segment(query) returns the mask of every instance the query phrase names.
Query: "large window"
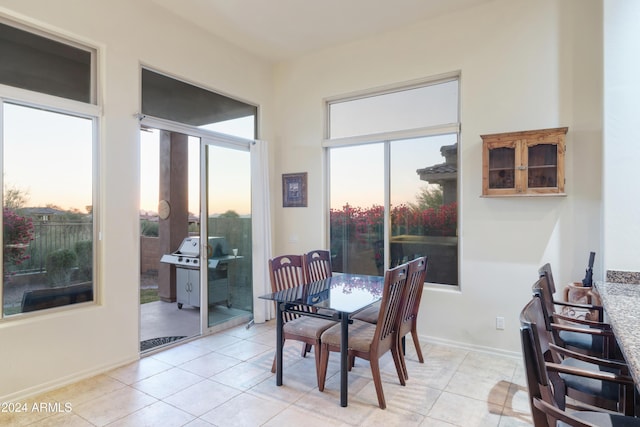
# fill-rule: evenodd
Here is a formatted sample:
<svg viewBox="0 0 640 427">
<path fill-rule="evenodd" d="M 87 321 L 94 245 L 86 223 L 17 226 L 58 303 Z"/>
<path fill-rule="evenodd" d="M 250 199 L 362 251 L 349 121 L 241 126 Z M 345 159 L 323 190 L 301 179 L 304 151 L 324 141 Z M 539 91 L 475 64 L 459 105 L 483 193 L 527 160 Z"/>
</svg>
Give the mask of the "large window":
<svg viewBox="0 0 640 427">
<path fill-rule="evenodd" d="M 14 58 L 9 67 L 4 60 L 0 66 L 0 132 L 0 146 L 2 151 L 3 227 L 3 285 L 0 291 L 2 317 L 94 300 L 95 219 L 94 214 L 95 138 L 97 126 L 97 108 L 94 104 L 96 96 L 93 89 L 95 52 L 56 40 L 51 40 L 16 27 L 0 24 L 0 57 Z"/>
<path fill-rule="evenodd" d="M 330 186 L 330 244 L 335 271 L 368 274 L 382 274 L 386 269 L 420 256 L 427 256 L 430 262 L 426 282 L 458 286 L 458 206 L 457 193 L 458 171 L 457 163 L 458 143 L 458 78 L 453 78 L 368 95 L 328 101 L 328 138 L 325 142 L 328 151 Z"/>
</svg>

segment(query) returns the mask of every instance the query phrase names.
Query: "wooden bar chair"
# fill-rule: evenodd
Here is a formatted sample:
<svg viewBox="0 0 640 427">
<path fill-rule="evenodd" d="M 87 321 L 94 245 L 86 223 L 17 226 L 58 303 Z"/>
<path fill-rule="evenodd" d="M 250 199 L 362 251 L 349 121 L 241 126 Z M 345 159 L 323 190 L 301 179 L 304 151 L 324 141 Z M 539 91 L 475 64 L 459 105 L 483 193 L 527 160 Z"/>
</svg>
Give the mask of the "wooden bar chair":
<svg viewBox="0 0 640 427">
<path fill-rule="evenodd" d="M 534 296 L 521 312 L 520 318 L 521 330 L 527 330 L 532 342 L 534 353 L 525 359 L 525 369 L 530 369 L 532 364 L 539 371 L 539 375 L 547 375 L 545 381 L 553 390 L 553 405 L 561 410 L 565 409 L 567 396 L 581 403 L 613 412 L 617 412 L 632 416 L 635 412 L 634 403 L 634 384 L 626 364 L 620 362 L 592 357 L 563 348 L 553 344 L 551 333 L 546 329 L 541 299 Z M 532 405 L 532 414 L 536 420 L 536 410 Z"/>
<path fill-rule="evenodd" d="M 640 427 L 640 419 L 611 413 L 590 411 L 570 412 L 559 406 L 555 395 L 556 391 L 547 373 L 546 365 L 542 356 L 536 329 L 531 324 L 523 323 L 520 330 L 523 358 L 528 387 L 529 399 L 533 421 L 536 427 L 555 427 L 559 426 L 584 427 L 602 426 L 621 427 Z"/>
<path fill-rule="evenodd" d="M 610 325 L 602 322 L 580 319 L 557 312 L 556 306 L 563 303 L 554 300 L 553 293 L 554 286 L 550 270 L 543 268 L 540 272 L 540 277 L 532 287 L 532 293 L 541 298 L 547 330 L 551 332 L 554 338 L 554 343 L 572 350 L 593 356 L 614 359 L 623 359 L 618 347 Z"/>
<path fill-rule="evenodd" d="M 401 384 L 405 384 L 397 341 L 399 313 L 407 278 L 407 266 L 403 265 L 386 271 L 383 292 L 378 321 L 376 324 L 355 320 L 349 327 L 348 345 L 349 357 L 351 359 L 358 357 L 369 361 L 380 408 L 385 409 L 386 405 L 382 384 L 379 360 L 387 351 L 391 351 L 399 380 Z M 330 352 L 339 352 L 341 339 L 341 325 L 336 325 L 325 331 L 321 336 L 322 350 L 320 354 L 321 362 L 319 381 L 319 390 L 324 391 L 329 356 Z"/>
<path fill-rule="evenodd" d="M 287 312 L 283 312 L 283 340 L 286 341 L 287 339 L 299 341 L 304 343 L 301 354 L 304 358 L 311 345 L 314 348 L 317 378 L 319 379 L 320 355 L 321 350 L 320 339 L 323 332 L 337 323 L 335 321 L 295 314 Z M 270 276 L 272 292 L 276 292 L 304 284 L 303 261 L 303 255 L 282 255 L 269 260 Z M 274 360 L 272 366 L 272 372 L 276 371 L 276 360 L 274 355 Z M 312 311 L 308 306 L 300 306 L 298 309 Z"/>
</svg>

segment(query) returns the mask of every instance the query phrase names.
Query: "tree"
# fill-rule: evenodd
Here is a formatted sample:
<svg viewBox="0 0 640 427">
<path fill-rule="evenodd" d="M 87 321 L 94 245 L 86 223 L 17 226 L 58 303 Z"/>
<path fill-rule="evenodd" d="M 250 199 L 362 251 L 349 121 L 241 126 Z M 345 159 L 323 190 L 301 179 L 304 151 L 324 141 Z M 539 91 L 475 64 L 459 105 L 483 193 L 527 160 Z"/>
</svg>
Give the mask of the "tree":
<svg viewBox="0 0 640 427">
<path fill-rule="evenodd" d="M 443 202 L 443 191 L 441 186 L 437 185 L 429 185 L 421 187 L 419 192 L 416 196 L 417 203 L 409 203 L 410 207 L 421 211 L 430 208 L 436 208 L 442 206 Z"/>
<path fill-rule="evenodd" d="M 239 218 L 239 214 L 236 212 L 232 210 L 229 210 L 219 216 L 222 218 Z"/>
<path fill-rule="evenodd" d="M 5 185 L 4 192 L 4 207 L 14 211 L 18 209 L 23 208 L 29 200 L 28 191 L 20 189 L 14 186 L 10 185 Z"/>
</svg>

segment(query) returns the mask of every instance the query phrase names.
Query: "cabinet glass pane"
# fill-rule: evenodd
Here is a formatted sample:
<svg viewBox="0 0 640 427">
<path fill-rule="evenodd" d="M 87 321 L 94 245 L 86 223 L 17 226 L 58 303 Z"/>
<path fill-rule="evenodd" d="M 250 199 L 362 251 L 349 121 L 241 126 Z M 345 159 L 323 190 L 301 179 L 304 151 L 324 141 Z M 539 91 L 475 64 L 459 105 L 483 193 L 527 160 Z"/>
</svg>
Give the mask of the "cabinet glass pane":
<svg viewBox="0 0 640 427">
<path fill-rule="evenodd" d="M 489 188 L 495 189 L 504 188 L 514 188 L 515 184 L 514 180 L 515 166 L 515 149 L 513 148 L 502 147 L 489 150 Z"/>
<path fill-rule="evenodd" d="M 542 144 L 528 147 L 528 188 L 557 187 L 557 146 L 554 144 Z"/>
</svg>

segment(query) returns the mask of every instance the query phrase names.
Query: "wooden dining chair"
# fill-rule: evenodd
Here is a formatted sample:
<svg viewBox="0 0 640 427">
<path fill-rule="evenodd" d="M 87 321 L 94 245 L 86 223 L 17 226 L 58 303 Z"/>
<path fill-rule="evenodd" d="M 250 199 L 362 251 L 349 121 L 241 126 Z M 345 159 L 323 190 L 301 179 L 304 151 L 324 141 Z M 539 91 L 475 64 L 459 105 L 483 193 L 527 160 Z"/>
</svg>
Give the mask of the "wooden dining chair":
<svg viewBox="0 0 640 427">
<path fill-rule="evenodd" d="M 626 415 L 634 415 L 634 384 L 632 379 L 629 375 L 629 368 L 625 363 L 584 355 L 553 344 L 553 339 L 550 333 L 546 328 L 542 300 L 538 297 L 534 296 L 521 312 L 520 318 L 521 328 L 530 331 L 534 346 L 535 354 L 534 366 L 548 376 L 548 380 L 554 392 L 554 405 L 564 411 L 567 396 L 579 402 L 610 411 L 622 413 Z"/>
<path fill-rule="evenodd" d="M 310 345 L 314 348 L 316 368 L 316 374 L 319 381 L 320 355 L 321 351 L 320 338 L 323 332 L 337 323 L 335 321 L 295 314 L 296 313 L 283 312 L 283 340 L 286 341 L 287 339 L 299 341 L 303 343 L 301 355 L 305 357 Z M 303 255 L 282 255 L 269 260 L 270 278 L 272 288 L 272 292 L 276 292 L 304 284 L 303 259 Z M 300 306 L 298 310 L 307 311 L 313 311 L 307 306 Z M 272 367 L 272 372 L 276 371 L 276 359 L 275 355 Z"/>
<path fill-rule="evenodd" d="M 551 381 L 547 372 L 547 366 L 542 354 L 539 337 L 535 326 L 528 322 L 524 322 L 521 326 L 520 333 L 525 373 L 528 386 L 528 395 L 534 427 L 556 427 L 560 426 L 583 427 L 603 426 L 620 427 L 626 426 L 631 427 L 640 427 L 640 419 L 606 412 L 587 411 L 573 412 L 567 411 L 565 407 L 559 405 L 556 393 L 561 392 Z M 523 311 L 530 309 L 529 304 L 534 304 L 531 301 Z"/>
<path fill-rule="evenodd" d="M 427 257 L 420 257 L 407 263 L 408 270 L 407 277 L 403 299 L 401 305 L 398 332 L 398 341 L 403 371 L 406 380 L 409 378 L 405 360 L 405 335 L 411 334 L 419 362 L 424 364 L 424 360 L 421 349 L 417 331 L 417 320 L 419 308 L 427 270 Z"/>
<path fill-rule="evenodd" d="M 386 271 L 381 306 L 377 324 L 356 320 L 349 326 L 348 344 L 349 360 L 358 357 L 369 361 L 380 408 L 385 409 L 386 405 L 382 384 L 379 360 L 387 351 L 391 351 L 400 384 L 405 385 L 404 375 L 401 364 L 397 340 L 399 312 L 407 277 L 407 266 L 403 265 Z M 321 361 L 319 381 L 319 390 L 324 391 L 329 357 L 330 352 L 339 352 L 341 340 L 341 325 L 334 325 L 321 335 L 322 350 L 320 354 Z"/>
<path fill-rule="evenodd" d="M 314 250 L 304 254 L 303 258 L 304 272 L 304 281 L 307 283 L 323 280 L 332 276 L 332 268 L 330 251 L 326 250 Z"/>
</svg>

